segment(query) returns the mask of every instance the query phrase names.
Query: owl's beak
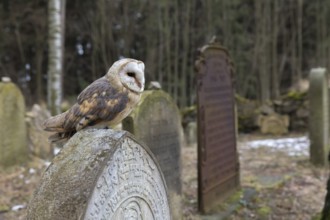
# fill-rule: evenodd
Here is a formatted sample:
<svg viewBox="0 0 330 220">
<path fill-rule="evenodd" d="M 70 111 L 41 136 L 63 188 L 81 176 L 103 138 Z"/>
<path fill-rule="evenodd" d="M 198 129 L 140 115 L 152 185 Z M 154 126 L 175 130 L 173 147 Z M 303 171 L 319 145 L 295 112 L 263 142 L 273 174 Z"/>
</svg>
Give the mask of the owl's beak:
<svg viewBox="0 0 330 220">
<path fill-rule="evenodd" d="M 142 72 L 141 74 L 137 74 L 136 78 L 137 84 L 139 85 L 140 91 L 138 92 L 142 93 L 144 91 L 145 83 L 144 73 Z"/>
</svg>

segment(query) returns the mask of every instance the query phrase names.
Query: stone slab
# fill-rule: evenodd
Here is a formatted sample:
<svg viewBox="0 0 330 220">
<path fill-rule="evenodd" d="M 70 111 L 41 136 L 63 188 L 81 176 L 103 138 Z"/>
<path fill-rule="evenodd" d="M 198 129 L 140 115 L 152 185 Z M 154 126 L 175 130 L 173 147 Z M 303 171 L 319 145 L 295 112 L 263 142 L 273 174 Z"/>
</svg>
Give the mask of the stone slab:
<svg viewBox="0 0 330 220">
<path fill-rule="evenodd" d="M 0 165 L 6 167 L 26 162 L 29 159 L 27 143 L 27 130 L 25 122 L 25 101 L 23 96 L 20 90 L 14 83 L 10 82 L 0 82 L 0 149 Z"/>
<path fill-rule="evenodd" d="M 55 158 L 47 169 L 42 178 L 39 186 L 35 192 L 29 204 L 27 219 L 83 219 L 87 220 L 108 219 L 160 219 L 171 219 L 165 181 L 155 158 L 147 146 L 140 143 L 128 132 L 103 129 L 87 129 L 79 132 L 74 135 Z"/>
<path fill-rule="evenodd" d="M 218 204 L 226 198 L 239 187 L 239 164 L 236 143 L 236 133 L 234 93 L 232 74 L 232 64 L 229 58 L 227 50 L 222 47 L 219 43 L 213 42 L 201 48 L 201 53 L 199 58 L 196 62 L 197 71 L 197 91 L 198 109 L 197 113 L 198 123 L 198 190 L 199 210 L 204 213 L 208 212 L 212 207 Z"/>
<path fill-rule="evenodd" d="M 183 133 L 181 123 L 181 118 L 177 107 L 172 99 L 168 94 L 161 90 L 152 90 L 143 92 L 140 103 L 131 114 L 130 116 L 123 121 L 123 129 L 133 133 L 137 139 L 146 143 L 154 154 L 159 162 L 161 168 L 163 172 L 168 188 L 171 209 L 173 214 L 173 219 L 181 219 L 182 215 L 181 192 L 182 194 L 181 184 L 181 146 Z"/>
</svg>

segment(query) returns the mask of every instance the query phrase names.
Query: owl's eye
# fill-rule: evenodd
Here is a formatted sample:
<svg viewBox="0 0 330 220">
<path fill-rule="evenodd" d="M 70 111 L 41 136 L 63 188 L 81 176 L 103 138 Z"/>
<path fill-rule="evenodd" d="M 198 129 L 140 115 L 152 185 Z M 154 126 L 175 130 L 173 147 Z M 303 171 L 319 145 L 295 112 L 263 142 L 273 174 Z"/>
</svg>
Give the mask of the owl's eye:
<svg viewBox="0 0 330 220">
<path fill-rule="evenodd" d="M 130 77 L 135 77 L 135 73 L 133 72 L 127 72 L 127 75 Z"/>
</svg>

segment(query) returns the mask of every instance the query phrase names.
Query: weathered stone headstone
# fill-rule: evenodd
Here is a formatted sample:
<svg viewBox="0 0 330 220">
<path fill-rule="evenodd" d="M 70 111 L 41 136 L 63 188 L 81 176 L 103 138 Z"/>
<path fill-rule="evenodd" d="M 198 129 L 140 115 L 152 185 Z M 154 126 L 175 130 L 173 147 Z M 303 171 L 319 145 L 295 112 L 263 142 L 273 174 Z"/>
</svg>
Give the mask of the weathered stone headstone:
<svg viewBox="0 0 330 220">
<path fill-rule="evenodd" d="M 35 192 L 29 204 L 27 219 L 76 219 L 94 220 L 103 219 L 117 220 L 122 219 L 142 219 L 147 220 L 151 219 L 166 220 L 171 220 L 165 181 L 156 160 L 148 147 L 140 143 L 128 132 L 103 129 L 86 129 L 77 133 L 66 143 L 61 151 L 54 159 L 52 163 L 47 169 L 42 178 L 39 186 Z"/>
<path fill-rule="evenodd" d="M 187 144 L 189 145 L 196 144 L 197 142 L 197 123 L 195 122 L 189 122 L 186 127 L 185 132 L 185 139 Z"/>
<path fill-rule="evenodd" d="M 32 111 L 27 112 L 26 115 L 27 130 L 28 136 L 28 140 L 29 148 L 32 154 L 38 157 L 45 159 L 49 159 L 53 157 L 54 156 L 53 149 L 50 142 L 48 140 L 49 133 L 45 131 L 42 127 L 43 122 L 50 117 L 51 117 L 50 112 L 44 108 L 43 109 L 40 105 L 34 104 L 31 110 Z"/>
<path fill-rule="evenodd" d="M 329 140 L 329 115 L 328 83 L 328 79 L 326 69 L 322 68 L 315 68 L 311 70 L 309 77 L 310 82 L 309 93 L 309 102 L 310 106 L 309 119 L 309 125 L 310 149 L 310 159 L 313 164 L 318 165 L 326 165 L 328 164 Z"/>
<path fill-rule="evenodd" d="M 5 167 L 25 162 L 28 158 L 27 137 L 25 119 L 25 103 L 24 98 L 21 92 L 17 86 L 13 83 L 5 79 L 4 82 L 0 82 L 0 153 L 0 165 Z"/>
<path fill-rule="evenodd" d="M 161 90 L 152 90 L 143 92 L 140 103 L 131 114 L 130 116 L 123 121 L 123 129 L 129 131 L 134 134 L 137 139 L 146 143 L 150 148 L 156 157 L 164 174 L 168 189 L 171 209 L 172 211 L 173 219 L 182 219 L 181 196 L 181 140 L 183 133 L 181 125 L 180 115 L 176 105 L 168 94 Z"/>
<path fill-rule="evenodd" d="M 233 86 L 232 81 L 232 66 L 227 51 L 222 46 L 212 41 L 211 43 L 203 47 L 199 58 L 196 62 L 196 66 L 198 70 L 197 77 L 198 119 L 198 190 L 199 210 L 202 212 L 208 212 L 211 208 L 230 195 L 230 193 L 239 187 L 239 164 L 236 146 L 235 111 Z"/>
<path fill-rule="evenodd" d="M 269 115 L 260 115 L 258 119 L 258 125 L 260 126 L 260 130 L 262 134 L 282 135 L 288 133 L 289 121 L 289 116 L 287 115 L 281 115 L 274 113 L 273 113 Z"/>
</svg>

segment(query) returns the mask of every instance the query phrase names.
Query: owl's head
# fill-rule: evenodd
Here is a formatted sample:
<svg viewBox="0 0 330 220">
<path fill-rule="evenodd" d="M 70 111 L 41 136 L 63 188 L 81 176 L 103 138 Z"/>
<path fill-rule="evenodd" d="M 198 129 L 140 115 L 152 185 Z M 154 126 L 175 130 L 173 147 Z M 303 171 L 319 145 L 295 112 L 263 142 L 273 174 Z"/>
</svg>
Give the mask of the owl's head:
<svg viewBox="0 0 330 220">
<path fill-rule="evenodd" d="M 115 62 L 110 68 L 107 74 L 106 73 L 106 77 L 111 78 L 115 77 L 116 78 L 121 82 L 123 86 L 134 92 L 139 93 L 143 92 L 145 84 L 145 80 L 144 73 L 145 66 L 143 62 L 138 60 L 128 58 L 124 58 Z"/>
</svg>

